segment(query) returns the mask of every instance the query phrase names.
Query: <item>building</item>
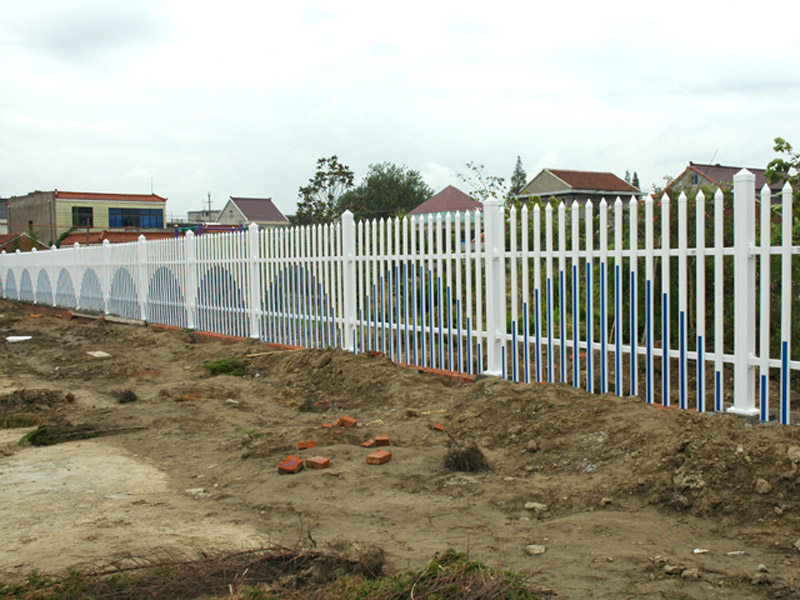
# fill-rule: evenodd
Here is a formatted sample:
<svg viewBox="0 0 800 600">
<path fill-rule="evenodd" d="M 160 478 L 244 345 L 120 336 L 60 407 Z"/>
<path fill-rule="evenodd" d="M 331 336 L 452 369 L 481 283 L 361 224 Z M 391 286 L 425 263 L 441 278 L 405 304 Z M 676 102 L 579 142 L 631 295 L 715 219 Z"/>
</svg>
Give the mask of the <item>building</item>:
<svg viewBox="0 0 800 600">
<path fill-rule="evenodd" d="M 0 252 L 4 252 L 9 253 L 14 252 L 18 249 L 22 252 L 28 252 L 33 248 L 40 250 L 49 250 L 48 246 L 37 240 L 33 240 L 26 232 L 13 234 L 7 233 L 0 234 Z"/>
<path fill-rule="evenodd" d="M 435 219 L 437 214 L 443 214 L 459 212 L 482 211 L 484 206 L 465 193 L 451 185 L 445 188 L 409 212 L 408 215 L 425 215 L 426 217 L 432 213 Z"/>
<path fill-rule="evenodd" d="M 85 231 L 132 228 L 141 229 L 164 229 L 167 199 L 154 194 L 130 194 L 55 191 L 35 191 L 23 196 L 8 198 L 8 220 L 10 233 L 26 232 L 32 227 L 41 241 L 52 244 L 62 235 L 76 229 Z"/>
<path fill-rule="evenodd" d="M 210 223 L 217 222 L 222 211 L 216 210 L 200 210 L 198 211 L 188 211 L 187 216 L 187 222 L 191 224 Z"/>
<path fill-rule="evenodd" d="M 267 227 L 284 226 L 289 225 L 289 221 L 277 207 L 270 198 L 251 198 L 231 197 L 220 212 L 218 222 L 222 225 L 244 225 L 252 223 Z"/>
<path fill-rule="evenodd" d="M 764 170 L 759 168 L 729 166 L 694 163 L 690 161 L 688 165 L 680 175 L 670 182 L 664 191 L 696 189 L 702 186 L 708 186 L 725 190 L 733 188 L 733 177 L 740 171 L 745 168 L 755 176 L 755 190 L 758 194 L 765 184 L 770 187 L 774 201 L 781 192 L 784 182 L 770 184 L 765 177 Z"/>
<path fill-rule="evenodd" d="M 71 246 L 75 243 L 82 245 L 102 245 L 106 240 L 110 243 L 126 243 L 137 242 L 142 234 L 147 241 L 174 238 L 179 236 L 183 233 L 177 233 L 173 230 L 134 230 L 112 231 L 105 230 L 99 231 L 82 230 L 80 231 L 74 231 L 65 236 L 59 243 L 59 247 L 64 248 Z"/>
<path fill-rule="evenodd" d="M 4 234 L 8 233 L 8 222 L 7 213 L 8 199 L 4 198 L 0 198 L 0 234 Z"/>
<path fill-rule="evenodd" d="M 602 172 L 550 169 L 542 169 L 523 189 L 518 198 L 524 200 L 539 196 L 545 201 L 552 197 L 570 204 L 575 201 L 583 204 L 588 200 L 598 202 L 604 198 L 609 202 L 613 202 L 617 196 L 627 200 L 633 195 L 640 195 L 642 191 L 610 172 Z"/>
</svg>

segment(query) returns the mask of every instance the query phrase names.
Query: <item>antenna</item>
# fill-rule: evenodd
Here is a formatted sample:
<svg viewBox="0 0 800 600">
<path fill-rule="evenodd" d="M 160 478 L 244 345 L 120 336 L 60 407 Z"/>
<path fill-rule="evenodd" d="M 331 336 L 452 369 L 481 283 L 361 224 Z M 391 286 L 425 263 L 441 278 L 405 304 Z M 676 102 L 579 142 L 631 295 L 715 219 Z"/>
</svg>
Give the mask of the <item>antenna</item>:
<svg viewBox="0 0 800 600">
<path fill-rule="evenodd" d="M 714 164 L 714 160 L 717 155 L 719 151 L 719 149 L 717 149 L 712 156 L 711 160 L 710 158 L 709 164 L 713 165 Z"/>
<path fill-rule="evenodd" d="M 207 196 L 208 200 L 207 199 L 208 205 L 207 214 L 209 217 L 210 219 L 211 207 L 212 202 L 211 200 L 211 196 L 210 192 L 207 192 Z"/>
<path fill-rule="evenodd" d="M 155 194 L 154 193 L 154 190 L 153 177 L 151 172 L 150 177 L 151 191 L 151 195 Z"/>
</svg>

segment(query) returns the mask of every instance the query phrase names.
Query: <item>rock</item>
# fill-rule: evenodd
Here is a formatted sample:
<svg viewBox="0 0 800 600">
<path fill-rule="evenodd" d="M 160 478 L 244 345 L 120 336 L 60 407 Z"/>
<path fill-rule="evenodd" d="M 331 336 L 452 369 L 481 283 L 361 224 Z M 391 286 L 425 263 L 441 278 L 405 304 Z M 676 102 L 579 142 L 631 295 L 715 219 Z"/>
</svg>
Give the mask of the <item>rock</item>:
<svg viewBox="0 0 800 600">
<path fill-rule="evenodd" d="M 603 507 L 608 506 L 606 505 L 612 504 L 613 500 L 609 497 L 603 497 L 600 501 L 600 505 Z"/>
<path fill-rule="evenodd" d="M 751 577 L 751 584 L 756 585 L 769 584 L 771 580 L 769 575 L 765 573 L 759 572 Z"/>
<path fill-rule="evenodd" d="M 184 490 L 184 494 L 191 496 L 195 498 L 201 498 L 209 496 L 209 493 L 203 488 L 192 488 Z"/>
<path fill-rule="evenodd" d="M 543 503 L 537 502 L 526 502 L 524 505 L 524 509 L 536 512 L 538 514 L 547 511 L 547 505 Z"/>
<path fill-rule="evenodd" d="M 545 553 L 546 547 L 542 545 L 535 544 L 531 544 L 526 546 L 525 550 L 527 554 L 532 555 L 540 555 Z"/>
<path fill-rule="evenodd" d="M 772 489 L 771 484 L 764 479 L 760 478 L 756 480 L 754 488 L 756 493 L 764 495 L 769 493 Z"/>
<path fill-rule="evenodd" d="M 687 580 L 696 580 L 700 578 L 700 574 L 698 568 L 692 568 L 690 569 L 686 569 L 681 572 L 681 578 Z"/>
<path fill-rule="evenodd" d="M 529 441 L 526 447 L 526 451 L 530 453 L 534 453 L 538 451 L 539 447 L 538 443 L 534 440 L 530 440 L 532 441 Z"/>
<path fill-rule="evenodd" d="M 774 509 L 774 511 L 777 516 L 781 516 L 782 515 L 784 511 L 783 510 L 780 506 L 775 506 Z"/>
<path fill-rule="evenodd" d="M 765 573 L 768 572 L 768 568 L 763 564 L 759 564 L 758 566 L 758 570 Z"/>
<path fill-rule="evenodd" d="M 670 564 L 666 564 L 664 567 L 664 572 L 668 575 L 677 575 L 681 574 L 684 570 L 682 566 Z"/>
<path fill-rule="evenodd" d="M 795 464 L 800 463 L 800 446 L 790 446 L 787 451 L 787 455 L 790 461 Z"/>
</svg>

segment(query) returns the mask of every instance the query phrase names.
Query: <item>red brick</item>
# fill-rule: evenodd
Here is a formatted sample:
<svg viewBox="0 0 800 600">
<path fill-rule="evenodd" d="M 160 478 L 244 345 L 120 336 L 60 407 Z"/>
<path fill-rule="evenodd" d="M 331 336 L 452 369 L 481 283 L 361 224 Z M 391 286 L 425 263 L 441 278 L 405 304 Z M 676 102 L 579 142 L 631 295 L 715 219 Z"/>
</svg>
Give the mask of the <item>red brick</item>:
<svg viewBox="0 0 800 600">
<path fill-rule="evenodd" d="M 374 438 L 375 446 L 389 446 L 390 444 L 390 438 L 387 436 L 377 436 Z"/>
<path fill-rule="evenodd" d="M 374 440 L 371 439 L 366 441 L 361 444 L 362 447 L 371 447 L 376 445 L 375 440 Z"/>
<path fill-rule="evenodd" d="M 367 464 L 379 465 L 388 462 L 392 456 L 391 452 L 383 450 L 378 450 L 367 456 L 366 460 Z"/>
<path fill-rule="evenodd" d="M 278 471 L 281 474 L 293 474 L 298 472 L 304 468 L 303 460 L 293 455 L 289 455 L 279 466 Z"/>
<path fill-rule="evenodd" d="M 312 440 L 307 440 L 309 441 L 302 441 L 297 443 L 297 449 L 300 450 L 312 448 L 316 447 L 317 445 L 316 441 Z"/>
<path fill-rule="evenodd" d="M 337 425 L 347 428 L 355 427 L 357 423 L 356 419 L 346 415 L 347 416 L 343 416 L 338 420 Z"/>
<path fill-rule="evenodd" d="M 322 469 L 330 467 L 330 457 L 325 457 L 317 456 L 310 458 L 306 459 L 305 464 L 306 467 L 316 469 Z"/>
<path fill-rule="evenodd" d="M 444 432 L 445 430 L 445 426 L 441 424 L 437 423 L 434 423 L 433 425 L 433 429 L 439 431 Z"/>
<path fill-rule="evenodd" d="M 329 423 L 324 423 L 324 422 L 321 424 L 322 428 L 328 429 L 332 428 L 332 425 Z"/>
</svg>

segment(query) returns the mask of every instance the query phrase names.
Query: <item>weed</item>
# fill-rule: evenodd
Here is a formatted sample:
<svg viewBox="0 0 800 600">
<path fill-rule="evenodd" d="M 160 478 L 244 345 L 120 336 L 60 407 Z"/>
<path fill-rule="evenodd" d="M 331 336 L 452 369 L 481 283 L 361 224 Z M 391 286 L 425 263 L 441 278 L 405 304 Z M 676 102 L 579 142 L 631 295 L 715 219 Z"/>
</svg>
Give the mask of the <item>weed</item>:
<svg viewBox="0 0 800 600">
<path fill-rule="evenodd" d="M 0 428 L 5 428 L 7 429 L 29 427 L 41 424 L 43 419 L 39 416 L 30 414 L 10 414 L 12 415 L 7 415 L 0 420 Z"/>
<path fill-rule="evenodd" d="M 40 425 L 34 430 L 25 435 L 19 440 L 19 444 L 28 443 L 34 446 L 47 446 L 68 441 L 83 439 L 95 438 L 99 433 L 94 427 L 86 424 L 78 425 Z"/>
<path fill-rule="evenodd" d="M 202 367 L 208 371 L 212 375 L 220 375 L 225 374 L 235 376 L 243 376 L 247 374 L 243 365 L 234 359 L 218 359 L 202 364 Z"/>
</svg>

